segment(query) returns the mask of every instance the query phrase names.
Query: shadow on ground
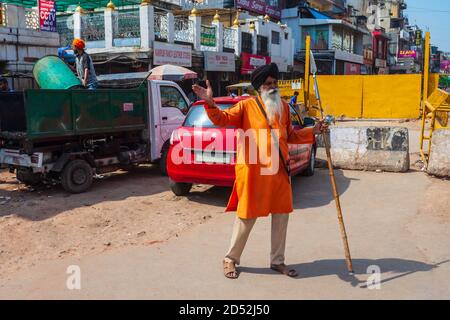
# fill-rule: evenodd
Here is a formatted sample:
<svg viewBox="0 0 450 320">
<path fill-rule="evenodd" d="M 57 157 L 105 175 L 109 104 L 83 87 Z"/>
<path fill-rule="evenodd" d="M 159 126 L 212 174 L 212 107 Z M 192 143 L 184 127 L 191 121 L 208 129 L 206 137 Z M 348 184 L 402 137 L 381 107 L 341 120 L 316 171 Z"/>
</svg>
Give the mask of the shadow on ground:
<svg viewBox="0 0 450 320">
<path fill-rule="evenodd" d="M 290 265 L 290 268 L 294 269 L 298 272 L 298 276 L 294 279 L 299 279 L 312 278 L 324 276 L 335 275 L 341 280 L 349 283 L 354 287 L 359 286 L 359 288 L 367 288 L 367 278 L 373 273 L 369 267 L 373 266 L 378 267 L 381 272 L 381 280 L 379 283 L 385 283 L 419 272 L 427 272 L 439 267 L 441 265 L 450 261 L 450 259 L 434 264 L 429 264 L 418 261 L 393 258 L 387 258 L 383 259 L 353 259 L 354 274 L 350 275 L 347 270 L 345 259 L 323 260 L 318 260 L 313 262 Z M 238 267 L 240 272 L 245 273 L 270 274 L 278 275 L 278 273 L 267 268 Z M 363 280 L 361 276 L 366 276 Z"/>
</svg>

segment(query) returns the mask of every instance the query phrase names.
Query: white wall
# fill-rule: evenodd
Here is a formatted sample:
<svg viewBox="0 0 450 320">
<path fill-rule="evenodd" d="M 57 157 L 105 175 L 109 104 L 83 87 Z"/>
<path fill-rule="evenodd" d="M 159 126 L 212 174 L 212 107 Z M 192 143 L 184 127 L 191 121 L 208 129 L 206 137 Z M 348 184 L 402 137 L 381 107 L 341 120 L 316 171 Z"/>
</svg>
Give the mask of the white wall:
<svg viewBox="0 0 450 320">
<path fill-rule="evenodd" d="M 38 59 L 46 55 L 57 55 L 57 49 L 60 45 L 60 42 L 58 33 L 48 32 L 43 32 L 25 28 L 25 12 L 22 7 L 12 5 L 8 5 L 7 11 L 8 19 L 8 26 L 0 28 L 0 60 L 7 61 L 6 67 L 6 71 L 17 72 L 30 73 L 35 62 L 24 60 Z"/>
</svg>

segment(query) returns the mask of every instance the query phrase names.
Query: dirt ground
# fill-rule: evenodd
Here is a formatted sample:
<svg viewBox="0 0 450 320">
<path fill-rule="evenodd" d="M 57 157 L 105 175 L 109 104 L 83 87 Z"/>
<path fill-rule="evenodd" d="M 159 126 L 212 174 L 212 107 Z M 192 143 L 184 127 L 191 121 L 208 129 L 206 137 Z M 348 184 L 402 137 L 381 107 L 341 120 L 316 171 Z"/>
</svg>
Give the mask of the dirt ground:
<svg viewBox="0 0 450 320">
<path fill-rule="evenodd" d="M 223 214 L 223 208 L 230 189 L 223 188 L 224 196 L 214 191 L 219 198 L 208 198 L 209 203 L 202 203 L 200 194 L 206 195 L 208 186 L 194 186 L 191 195 L 187 198 L 176 196 L 170 191 L 167 178 L 160 176 L 158 167 L 144 166 L 138 168 L 133 172 L 120 171 L 109 174 L 95 181 L 90 192 L 76 195 L 66 193 L 61 186 L 43 187 L 32 190 L 21 184 L 15 179 L 15 175 L 3 170 L 0 174 L 0 273 L 3 277 L 34 265 L 39 262 L 75 256 L 89 255 L 126 246 L 155 244 L 178 236 L 180 232 L 202 223 L 218 214 Z"/>
<path fill-rule="evenodd" d="M 160 175 L 158 166 L 142 166 L 132 172 L 118 171 L 95 180 L 91 190 L 85 193 L 76 195 L 66 193 L 60 186 L 45 186 L 35 189 L 30 189 L 21 184 L 15 179 L 15 175 L 3 170 L 0 173 L 0 278 L 6 278 L 19 271 L 33 266 L 38 263 L 73 257 L 82 257 L 129 246 L 145 245 L 149 246 L 166 241 L 195 226 L 224 213 L 224 209 L 231 189 L 206 186 L 194 186 L 189 197 L 177 197 L 170 191 L 167 178 Z M 428 204 L 440 206 L 436 212 L 448 212 L 450 208 L 448 197 L 448 181 L 434 179 L 433 188 L 426 196 Z M 418 171 L 414 164 L 419 155 L 415 147 L 411 151 L 411 168 Z M 412 136 L 416 136 L 419 125 L 418 121 L 406 124 L 412 130 Z M 401 126 L 406 123 L 396 123 Z"/>
</svg>

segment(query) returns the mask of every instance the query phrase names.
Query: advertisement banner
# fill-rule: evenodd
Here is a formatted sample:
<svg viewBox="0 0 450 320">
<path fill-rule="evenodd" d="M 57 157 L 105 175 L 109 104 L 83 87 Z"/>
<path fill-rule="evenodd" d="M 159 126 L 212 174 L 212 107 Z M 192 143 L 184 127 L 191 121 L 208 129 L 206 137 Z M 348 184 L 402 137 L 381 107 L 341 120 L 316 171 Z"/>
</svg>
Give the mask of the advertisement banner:
<svg viewBox="0 0 450 320">
<path fill-rule="evenodd" d="M 327 25 L 323 26 L 313 26 L 303 27 L 302 30 L 302 43 L 306 43 L 306 37 L 309 35 L 311 39 L 311 49 L 316 50 L 327 50 L 329 46 L 329 29 Z"/>
<path fill-rule="evenodd" d="M 267 15 L 278 20 L 282 19 L 281 18 L 281 10 L 278 8 L 268 5 L 266 5 L 266 7 L 265 11 Z"/>
<path fill-rule="evenodd" d="M 187 45 L 181 45 L 164 43 L 155 41 L 153 51 L 153 64 L 158 65 L 169 64 L 181 66 L 190 67 L 192 66 L 192 53 L 191 46 Z"/>
<path fill-rule="evenodd" d="M 56 6 L 54 1 L 46 0 L 39 0 L 38 2 L 39 10 L 40 30 L 43 31 L 53 32 L 57 32 L 56 27 Z"/>
<path fill-rule="evenodd" d="M 398 57 L 401 58 L 416 58 L 417 56 L 417 51 L 415 50 L 400 50 L 399 53 Z"/>
<path fill-rule="evenodd" d="M 206 46 L 216 47 L 216 28 L 214 27 L 201 26 L 201 45 Z"/>
<path fill-rule="evenodd" d="M 235 62 L 234 53 L 218 52 L 204 52 L 204 67 L 206 71 L 214 71 L 231 72 L 235 72 Z"/>
<path fill-rule="evenodd" d="M 421 30 L 417 30 L 415 33 L 415 42 L 416 46 L 421 46 L 422 44 L 422 32 Z"/>
<path fill-rule="evenodd" d="M 261 0 L 236 0 L 236 6 L 238 9 L 242 9 L 256 13 L 261 15 L 265 15 L 266 14 L 273 18 L 277 19 L 281 19 L 281 9 L 266 4 L 265 1 Z"/>
<path fill-rule="evenodd" d="M 270 64 L 271 62 L 271 58 L 267 56 L 262 56 L 243 52 L 241 55 L 242 64 L 241 69 L 241 74 L 251 74 L 252 71 L 258 67 L 264 65 Z"/>
</svg>

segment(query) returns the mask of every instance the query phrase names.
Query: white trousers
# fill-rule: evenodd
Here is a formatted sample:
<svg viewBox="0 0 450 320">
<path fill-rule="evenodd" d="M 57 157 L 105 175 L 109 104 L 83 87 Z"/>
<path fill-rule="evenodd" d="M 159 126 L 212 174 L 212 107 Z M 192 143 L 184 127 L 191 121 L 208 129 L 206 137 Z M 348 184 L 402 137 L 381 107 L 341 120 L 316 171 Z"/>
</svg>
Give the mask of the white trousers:
<svg viewBox="0 0 450 320">
<path fill-rule="evenodd" d="M 270 258 L 271 264 L 283 264 L 285 260 L 285 249 L 287 230 L 289 214 L 272 214 L 271 223 L 271 249 Z M 255 223 L 257 218 L 249 219 L 242 219 L 236 216 L 233 229 L 230 247 L 226 255 L 224 260 L 230 262 L 232 261 L 237 264 L 240 264 L 240 259 L 250 233 Z"/>
</svg>

